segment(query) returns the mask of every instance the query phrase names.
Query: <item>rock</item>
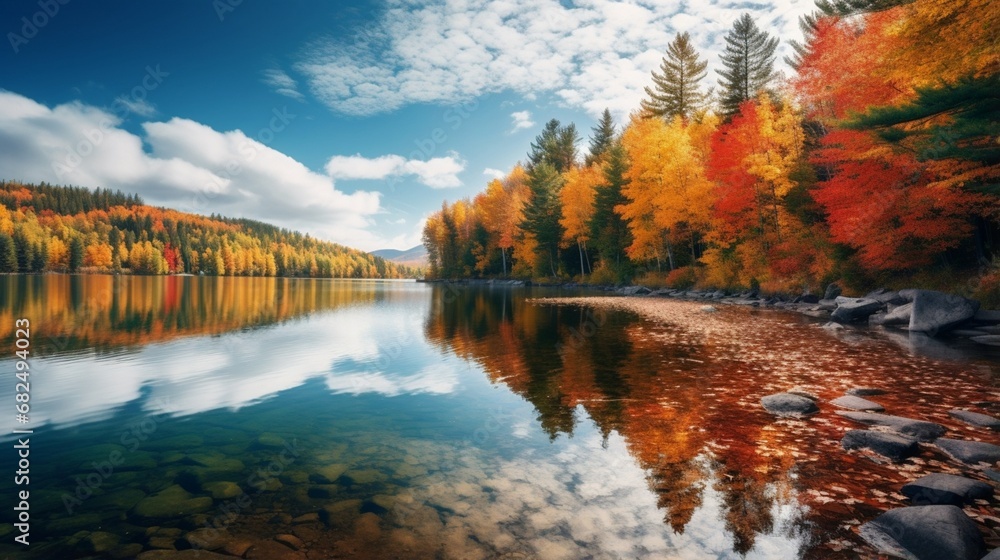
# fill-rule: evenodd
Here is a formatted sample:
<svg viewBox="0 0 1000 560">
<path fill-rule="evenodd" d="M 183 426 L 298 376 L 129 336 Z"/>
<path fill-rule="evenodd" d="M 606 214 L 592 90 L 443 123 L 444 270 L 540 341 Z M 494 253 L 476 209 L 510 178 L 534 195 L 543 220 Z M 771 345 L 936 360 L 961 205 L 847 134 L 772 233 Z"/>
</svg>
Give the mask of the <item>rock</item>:
<svg viewBox="0 0 1000 560">
<path fill-rule="evenodd" d="M 969 464 L 987 463 L 994 464 L 1000 460 L 1000 446 L 982 442 L 950 439 L 946 438 L 940 438 L 934 442 L 939 448 L 952 457 L 964 463 Z"/>
<path fill-rule="evenodd" d="M 863 297 L 876 300 L 884 304 L 897 305 L 906 303 L 908 300 L 903 297 L 896 291 L 889 290 L 885 288 L 881 288 L 868 293 Z"/>
<path fill-rule="evenodd" d="M 823 299 L 828 300 L 832 300 L 838 297 L 842 294 L 842 290 L 840 286 L 836 283 L 832 283 L 827 286 L 825 290 Z"/>
<path fill-rule="evenodd" d="M 110 557 L 115 560 L 120 560 L 133 559 L 143 551 L 143 545 L 136 543 L 125 543 L 117 546 L 109 552 Z"/>
<path fill-rule="evenodd" d="M 208 550 L 212 551 L 222 549 L 230 537 L 229 533 L 212 528 L 202 528 L 191 531 L 184 535 L 183 539 L 191 548 Z"/>
<path fill-rule="evenodd" d="M 1000 548 L 996 548 L 980 560 L 1000 560 Z"/>
<path fill-rule="evenodd" d="M 225 500 L 237 497 L 244 491 L 235 483 L 226 481 L 219 481 L 205 484 L 204 489 L 211 494 L 214 500 Z"/>
<path fill-rule="evenodd" d="M 977 336 L 970 339 L 974 342 L 985 345 L 994 346 L 1000 346 L 1000 335 L 985 335 L 981 336 Z"/>
<path fill-rule="evenodd" d="M 331 464 L 316 468 L 310 476 L 311 479 L 317 482 L 330 484 L 334 483 L 349 469 L 348 465 L 342 464 Z"/>
<path fill-rule="evenodd" d="M 835 322 L 830 322 L 825 324 L 820 328 L 830 331 L 835 331 L 844 329 L 843 325 Z"/>
<path fill-rule="evenodd" d="M 921 560 L 980 560 L 985 552 L 985 543 L 975 523 L 958 507 L 951 505 L 928 505 L 894 509 L 880 515 L 876 519 L 861 526 L 860 533 L 863 538 L 880 552 L 891 556 Z"/>
<path fill-rule="evenodd" d="M 854 387 L 846 391 L 847 395 L 860 396 L 873 396 L 882 395 L 886 393 L 886 391 L 881 389 L 869 387 Z"/>
<path fill-rule="evenodd" d="M 793 300 L 794 303 L 802 303 L 819 304 L 820 299 L 817 295 L 808 293 L 804 293 Z"/>
<path fill-rule="evenodd" d="M 939 424 L 895 416 L 856 411 L 837 411 L 838 414 L 853 421 L 868 425 L 884 427 L 898 433 L 910 436 L 922 441 L 932 441 L 942 436 L 946 431 L 945 427 Z"/>
<path fill-rule="evenodd" d="M 699 308 L 699 311 L 709 313 L 714 313 L 718 311 L 714 306 L 708 305 L 706 305 Z"/>
<path fill-rule="evenodd" d="M 303 541 L 294 535 L 286 534 L 279 534 L 274 537 L 274 540 L 294 550 L 301 550 L 306 545 Z"/>
<path fill-rule="evenodd" d="M 294 518 L 292 521 L 293 524 L 298 524 L 318 522 L 319 520 L 319 515 L 316 513 L 307 513 Z"/>
<path fill-rule="evenodd" d="M 336 497 L 342 490 L 341 486 L 330 484 L 315 484 L 309 486 L 307 493 L 308 497 L 321 499 L 332 498 Z"/>
<path fill-rule="evenodd" d="M 291 549 L 285 545 L 275 541 L 274 540 L 255 542 L 246 552 L 244 556 L 247 560 L 297 560 L 305 558 L 302 554 Z"/>
<path fill-rule="evenodd" d="M 908 325 L 910 321 L 912 313 L 913 305 L 912 303 L 907 303 L 890 309 L 885 315 L 881 317 L 879 324 L 886 325 Z"/>
<path fill-rule="evenodd" d="M 879 404 L 857 396 L 847 395 L 835 399 L 830 403 L 838 407 L 861 411 L 869 411 L 880 412 L 884 411 L 884 407 Z"/>
<path fill-rule="evenodd" d="M 121 538 L 114 534 L 102 531 L 95 531 L 86 536 L 80 543 L 81 548 L 87 552 L 102 553 L 110 551 L 120 543 Z"/>
<path fill-rule="evenodd" d="M 970 411 L 960 410 L 951 410 L 948 414 L 953 417 L 969 424 L 976 426 L 989 428 L 993 430 L 1000 430 L 1000 419 L 988 415 Z"/>
<path fill-rule="evenodd" d="M 768 412 L 780 416 L 803 416 L 817 413 L 819 410 L 816 404 L 810 399 L 802 396 L 789 393 L 779 393 L 761 398 L 761 403 Z"/>
<path fill-rule="evenodd" d="M 171 550 L 156 550 L 144 552 L 135 557 L 138 560 L 232 560 L 232 556 L 228 556 L 203 550 L 189 549 L 183 551 Z"/>
<path fill-rule="evenodd" d="M 974 317 L 979 307 L 979 303 L 960 296 L 927 290 L 916 290 L 913 296 L 913 308 L 908 330 L 926 333 L 933 336 L 940 332 L 955 326 Z"/>
<path fill-rule="evenodd" d="M 846 433 L 841 442 L 842 448 L 849 450 L 865 448 L 888 458 L 895 462 L 899 462 L 918 453 L 919 447 L 916 439 L 895 434 L 865 430 L 851 430 Z"/>
<path fill-rule="evenodd" d="M 875 300 L 869 299 L 865 299 L 837 298 L 838 306 L 833 312 L 831 316 L 831 320 L 841 323 L 848 323 L 865 320 L 870 316 L 882 308 L 883 304 Z"/>
<path fill-rule="evenodd" d="M 989 499 L 993 494 L 993 488 L 987 483 L 959 476 L 942 473 L 933 473 L 905 485 L 901 488 L 901 493 L 908 497 L 914 505 L 930 505 L 943 504 L 960 506 L 978 499 Z"/>
<path fill-rule="evenodd" d="M 992 333 L 983 330 L 975 329 L 954 329 L 950 331 L 951 335 L 958 337 L 971 338 L 981 336 L 990 336 Z"/>
<path fill-rule="evenodd" d="M 337 526 L 341 527 L 350 522 L 360 515 L 361 506 L 363 502 L 359 499 L 352 499 L 333 503 L 325 506 L 318 511 L 319 519 L 331 527 Z"/>
<path fill-rule="evenodd" d="M 1000 310 L 987 310 L 979 309 L 975 314 L 973 318 L 977 321 L 985 323 L 1000 323 Z"/>
<path fill-rule="evenodd" d="M 139 518 L 150 519 L 156 519 L 173 518 L 208 511 L 214 502 L 211 497 L 194 497 L 180 486 L 176 484 L 153 495 L 146 497 L 134 506 L 131 513 Z"/>
</svg>

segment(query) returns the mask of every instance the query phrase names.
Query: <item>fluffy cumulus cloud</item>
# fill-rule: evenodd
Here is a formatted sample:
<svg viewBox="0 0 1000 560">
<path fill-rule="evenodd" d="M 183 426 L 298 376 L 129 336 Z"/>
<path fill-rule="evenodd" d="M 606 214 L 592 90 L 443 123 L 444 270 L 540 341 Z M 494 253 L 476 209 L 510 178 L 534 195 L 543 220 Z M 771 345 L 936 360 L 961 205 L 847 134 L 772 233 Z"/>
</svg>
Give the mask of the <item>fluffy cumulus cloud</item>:
<svg viewBox="0 0 1000 560">
<path fill-rule="evenodd" d="M 239 130 L 219 131 L 200 123 L 181 118 L 143 124 L 141 137 L 120 127 L 120 118 L 103 110 L 79 103 L 68 103 L 51 108 L 20 95 L 0 90 L 0 166 L 4 178 L 92 187 L 108 187 L 138 193 L 149 203 L 202 214 L 216 213 L 262 220 L 361 248 L 376 249 L 385 241 L 372 232 L 375 215 L 381 212 L 379 193 L 360 191 L 349 194 L 337 189 L 331 176 L 313 171 L 298 161 L 267 145 L 295 116 L 280 110 L 271 115 L 269 126 L 251 135 Z M 442 171 L 433 160 L 413 173 L 423 173 L 431 180 L 441 180 Z"/>
<path fill-rule="evenodd" d="M 407 159 L 398 155 L 391 155 L 369 158 L 360 155 L 346 156 L 334 156 L 326 163 L 326 171 L 334 179 L 375 180 L 395 179 L 410 175 L 415 176 L 422 184 L 437 189 L 458 187 L 463 184 L 458 176 L 465 168 L 465 161 L 456 153 L 452 152 L 447 156 L 425 160 Z"/>
<path fill-rule="evenodd" d="M 724 35 L 742 12 L 751 12 L 761 27 L 784 40 L 801 37 L 797 17 L 813 10 L 813 3 L 805 0 L 778 0 L 767 4 L 718 0 L 696 3 L 674 0 L 488 0 L 413 2 L 409 0 L 389 0 L 379 20 L 359 31 L 355 36 L 317 41 L 307 46 L 296 68 L 306 77 L 310 90 L 331 109 L 343 114 L 366 115 L 390 111 L 411 103 L 452 103 L 487 93 L 512 90 L 529 98 L 542 91 L 552 94 L 565 105 L 583 109 L 596 116 L 607 106 L 620 117 L 635 108 L 670 39 L 678 32 L 690 31 L 702 54 L 716 67 Z"/>
<path fill-rule="evenodd" d="M 506 176 L 505 172 L 501 170 L 493 168 L 487 168 L 483 170 L 483 175 L 484 175 L 493 179 L 501 179 Z"/>
<path fill-rule="evenodd" d="M 513 133 L 523 129 L 531 128 L 535 124 L 531 117 L 531 111 L 518 111 L 511 114 L 512 124 L 511 133 Z"/>
</svg>

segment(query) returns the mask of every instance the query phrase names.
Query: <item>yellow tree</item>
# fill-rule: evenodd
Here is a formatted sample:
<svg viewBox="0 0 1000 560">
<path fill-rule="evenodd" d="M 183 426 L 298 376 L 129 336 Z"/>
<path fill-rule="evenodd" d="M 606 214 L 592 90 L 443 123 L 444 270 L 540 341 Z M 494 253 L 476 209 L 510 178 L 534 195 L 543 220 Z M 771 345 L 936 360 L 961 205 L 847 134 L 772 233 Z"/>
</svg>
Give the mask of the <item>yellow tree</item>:
<svg viewBox="0 0 1000 560">
<path fill-rule="evenodd" d="M 524 221 L 524 208 L 530 197 L 530 189 L 527 182 L 527 175 L 522 166 L 516 165 L 503 180 L 492 180 L 481 197 L 477 197 L 476 204 L 483 225 L 491 235 L 496 237 L 495 243 L 501 251 L 504 275 L 506 276 L 508 267 L 508 253 L 514 246 L 519 233 L 519 225 Z"/>
<path fill-rule="evenodd" d="M 594 212 L 594 205 L 597 186 L 604 181 L 603 169 L 601 165 L 596 164 L 583 167 L 573 167 L 565 173 L 565 183 L 559 194 L 560 198 L 562 216 L 559 223 L 563 226 L 563 240 L 566 245 L 575 242 L 579 252 L 581 274 L 586 274 L 587 269 L 584 259 L 586 243 L 589 239 L 590 231 L 590 222 Z"/>
</svg>

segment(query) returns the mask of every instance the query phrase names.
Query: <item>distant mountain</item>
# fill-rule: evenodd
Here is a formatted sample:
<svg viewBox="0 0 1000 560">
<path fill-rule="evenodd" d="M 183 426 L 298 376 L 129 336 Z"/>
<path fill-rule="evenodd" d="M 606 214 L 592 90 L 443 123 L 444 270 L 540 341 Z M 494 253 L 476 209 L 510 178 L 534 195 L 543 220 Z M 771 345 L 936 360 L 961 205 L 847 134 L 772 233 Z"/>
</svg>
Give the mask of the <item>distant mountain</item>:
<svg viewBox="0 0 1000 560">
<path fill-rule="evenodd" d="M 423 245 L 418 245 L 407 250 L 387 249 L 372 251 L 372 255 L 381 257 L 388 261 L 410 267 L 425 267 L 428 263 L 428 255 L 426 249 Z"/>
</svg>

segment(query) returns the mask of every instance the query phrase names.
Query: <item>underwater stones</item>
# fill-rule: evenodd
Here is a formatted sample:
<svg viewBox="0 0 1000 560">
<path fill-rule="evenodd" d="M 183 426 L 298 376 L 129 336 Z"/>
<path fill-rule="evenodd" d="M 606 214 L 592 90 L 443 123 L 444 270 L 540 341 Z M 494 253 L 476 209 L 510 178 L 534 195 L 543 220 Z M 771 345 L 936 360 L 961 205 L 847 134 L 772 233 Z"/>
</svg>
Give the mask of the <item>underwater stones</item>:
<svg viewBox="0 0 1000 560">
<path fill-rule="evenodd" d="M 293 535 L 287 534 L 279 534 L 274 537 L 275 541 L 284 545 L 294 550 L 300 550 L 305 547 L 305 543 L 299 538 Z"/>
<path fill-rule="evenodd" d="M 209 528 L 201 528 L 189 532 L 184 535 L 183 540 L 192 548 L 212 551 L 222 549 L 230 536 L 227 532 Z"/>
<path fill-rule="evenodd" d="M 155 494 L 148 496 L 136 504 L 131 511 L 134 516 L 144 519 L 157 519 L 172 518 L 206 511 L 211 508 L 213 501 L 211 497 L 194 497 L 180 486 L 175 484 Z"/>
<path fill-rule="evenodd" d="M 290 442 L 285 438 L 276 434 L 265 432 L 256 438 L 256 445 L 267 448 L 283 448 Z"/>
<path fill-rule="evenodd" d="M 950 504 L 960 506 L 976 499 L 989 499 L 993 494 L 993 488 L 989 484 L 964 477 L 943 473 L 933 473 L 902 486 L 901 493 L 909 498 L 916 505 Z"/>
<path fill-rule="evenodd" d="M 319 521 L 319 517 L 318 513 L 307 513 L 294 518 L 293 517 L 292 523 L 296 524 L 311 523 Z"/>
<path fill-rule="evenodd" d="M 820 410 L 815 403 L 810 399 L 802 396 L 789 393 L 780 393 L 762 397 L 760 403 L 767 411 L 778 416 L 783 416 L 800 417 L 816 413 Z"/>
<path fill-rule="evenodd" d="M 146 493 L 141 490 L 134 488 L 123 488 L 125 489 L 116 490 L 104 495 L 92 499 L 92 506 L 96 508 L 109 508 L 122 511 L 126 511 L 131 508 L 146 497 Z"/>
<path fill-rule="evenodd" d="M 985 544 L 976 524 L 958 507 L 951 505 L 928 505 L 894 509 L 884 513 L 872 521 L 861 526 L 860 535 L 881 553 L 903 558 L 914 558 L 918 560 L 980 560 L 985 552 Z"/>
<path fill-rule="evenodd" d="M 315 484 L 308 487 L 308 497 L 313 498 L 321 498 L 319 499 L 333 498 L 342 491 L 341 487 L 331 484 Z"/>
<path fill-rule="evenodd" d="M 285 471 L 280 477 L 282 481 L 291 484 L 299 485 L 300 484 L 305 484 L 309 482 L 309 472 L 298 470 L 292 470 L 290 471 Z"/>
<path fill-rule="evenodd" d="M 879 404 L 857 396 L 849 395 L 836 398 L 830 403 L 838 407 L 853 410 L 879 412 L 885 411 L 883 406 Z"/>
<path fill-rule="evenodd" d="M 108 552 L 117 546 L 120 542 L 121 538 L 114 534 L 102 531 L 95 531 L 83 538 L 78 545 L 81 549 L 87 552 L 98 553 Z"/>
<path fill-rule="evenodd" d="M 865 430 L 851 430 L 846 433 L 841 442 L 842 447 L 847 450 L 860 449 L 868 449 L 895 462 L 899 462 L 915 454 L 920 450 L 916 439 L 895 434 Z"/>
<path fill-rule="evenodd" d="M 137 543 L 123 543 L 110 550 L 108 554 L 113 560 L 122 560 L 135 558 L 138 555 L 143 551 L 142 545 Z"/>
<path fill-rule="evenodd" d="M 886 391 L 881 389 L 869 387 L 854 387 L 847 390 L 846 393 L 847 395 L 863 397 L 868 396 L 874 396 L 881 395 L 886 393 Z"/>
<path fill-rule="evenodd" d="M 195 434 L 184 434 L 160 438 L 154 437 L 149 438 L 143 445 L 146 449 L 167 451 L 190 452 L 204 447 L 204 438 Z"/>
<path fill-rule="evenodd" d="M 354 525 L 355 535 L 358 539 L 364 542 L 373 542 L 377 540 L 381 537 L 382 531 L 380 525 L 381 520 L 375 513 L 364 513 L 356 520 Z"/>
<path fill-rule="evenodd" d="M 1000 419 L 984 414 L 963 410 L 951 410 L 947 413 L 952 417 L 974 426 L 989 428 L 993 430 L 1000 430 Z"/>
<path fill-rule="evenodd" d="M 343 475 L 349 469 L 348 465 L 337 463 L 339 464 L 334 464 L 322 466 L 315 468 L 309 478 L 318 482 L 325 483 L 333 483 Z"/>
<path fill-rule="evenodd" d="M 1000 446 L 983 442 L 940 438 L 934 442 L 937 446 L 950 456 L 961 462 L 968 464 L 988 463 L 993 464 L 1000 460 Z"/>
<path fill-rule="evenodd" d="M 101 526 L 104 517 L 97 513 L 84 513 L 80 512 L 66 517 L 51 520 L 45 524 L 47 531 L 53 534 L 72 534 L 81 530 L 89 530 Z"/>
<path fill-rule="evenodd" d="M 136 560 L 232 560 L 231 556 L 224 555 L 209 551 L 193 549 L 181 550 L 183 551 L 171 550 L 156 550 L 144 552 L 136 556 Z"/>
<path fill-rule="evenodd" d="M 211 482 L 204 485 L 204 490 L 210 494 L 214 500 L 224 500 L 234 498 L 243 493 L 243 492 L 239 485 L 235 483 L 227 481 L 217 481 L 215 482 Z"/>
<path fill-rule="evenodd" d="M 221 551 L 229 555 L 239 557 L 243 557 L 248 549 L 253 545 L 253 541 L 247 538 L 231 537 L 225 543 Z"/>
<path fill-rule="evenodd" d="M 351 523 L 354 519 L 360 515 L 360 509 L 363 502 L 359 499 L 353 499 L 349 500 L 344 500 L 323 506 L 318 512 L 319 517 L 322 522 L 331 527 L 344 527 Z"/>
<path fill-rule="evenodd" d="M 931 422 L 917 420 L 895 416 L 856 411 L 835 411 L 840 415 L 853 421 L 868 425 L 883 427 L 901 434 L 911 436 L 921 441 L 932 441 L 944 434 L 946 430 L 942 425 Z"/>
<path fill-rule="evenodd" d="M 304 558 L 302 554 L 293 550 L 286 545 L 273 540 L 255 542 L 245 553 L 244 556 L 247 560 L 296 560 Z"/>
<path fill-rule="evenodd" d="M 384 473 L 374 469 L 362 469 L 356 470 L 352 469 L 344 472 L 343 475 L 350 479 L 355 484 L 367 484 L 384 481 L 388 478 Z"/>
</svg>

